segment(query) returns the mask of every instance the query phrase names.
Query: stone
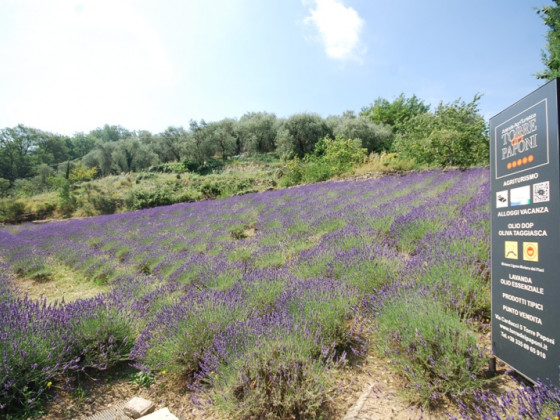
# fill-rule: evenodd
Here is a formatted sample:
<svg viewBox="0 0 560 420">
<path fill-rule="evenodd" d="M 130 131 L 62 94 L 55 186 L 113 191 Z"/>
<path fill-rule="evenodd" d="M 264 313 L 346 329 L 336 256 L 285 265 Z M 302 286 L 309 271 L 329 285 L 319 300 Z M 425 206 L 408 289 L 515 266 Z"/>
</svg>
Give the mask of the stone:
<svg viewBox="0 0 560 420">
<path fill-rule="evenodd" d="M 142 418 L 142 420 L 179 420 L 178 418 L 171 413 L 167 407 L 163 408 L 150 414 Z"/>
<path fill-rule="evenodd" d="M 124 411 L 128 416 L 134 418 L 132 419 L 137 419 L 146 415 L 152 412 L 155 408 L 154 404 L 150 401 L 140 397 L 133 397 L 124 407 Z"/>
</svg>

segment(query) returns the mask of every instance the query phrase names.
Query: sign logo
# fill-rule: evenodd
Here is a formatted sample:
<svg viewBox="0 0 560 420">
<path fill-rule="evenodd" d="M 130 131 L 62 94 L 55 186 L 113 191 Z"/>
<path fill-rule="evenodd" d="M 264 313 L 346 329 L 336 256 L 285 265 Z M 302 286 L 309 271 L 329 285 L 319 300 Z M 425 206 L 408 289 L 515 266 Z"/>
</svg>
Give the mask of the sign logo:
<svg viewBox="0 0 560 420">
<path fill-rule="evenodd" d="M 545 98 L 498 125 L 493 129 L 494 147 L 494 162 L 496 179 L 514 175 L 549 163 L 549 147 L 547 125 L 548 127 L 548 102 Z"/>
<path fill-rule="evenodd" d="M 505 258 L 517 260 L 518 258 L 518 242 L 516 241 L 505 241 Z"/>
<path fill-rule="evenodd" d="M 509 170 L 514 169 L 523 165 L 525 165 L 534 161 L 534 155 L 531 154 L 531 155 L 511 161 L 506 164 L 506 168 Z"/>
<path fill-rule="evenodd" d="M 539 260 L 539 247 L 537 242 L 523 242 L 523 260 L 528 261 L 534 262 L 538 262 Z"/>
<path fill-rule="evenodd" d="M 529 185 L 517 188 L 511 190 L 511 197 L 510 195 L 511 206 L 516 206 L 527 205 L 531 204 L 530 193 L 531 189 Z"/>
<path fill-rule="evenodd" d="M 496 208 L 503 208 L 508 207 L 509 203 L 508 196 L 508 190 L 503 190 L 505 191 L 500 191 L 496 193 Z"/>
</svg>

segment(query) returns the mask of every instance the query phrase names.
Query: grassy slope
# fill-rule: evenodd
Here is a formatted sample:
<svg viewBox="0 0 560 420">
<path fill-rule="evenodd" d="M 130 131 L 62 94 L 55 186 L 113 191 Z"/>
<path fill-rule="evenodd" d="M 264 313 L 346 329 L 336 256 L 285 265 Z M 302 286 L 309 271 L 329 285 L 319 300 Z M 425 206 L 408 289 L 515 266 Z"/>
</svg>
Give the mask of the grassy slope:
<svg viewBox="0 0 560 420">
<path fill-rule="evenodd" d="M 60 219 L 72 217 L 88 217 L 97 215 L 118 213 L 176 203 L 227 197 L 279 188 L 291 184 L 289 171 L 281 161 L 270 155 L 257 155 L 231 160 L 218 172 L 206 175 L 185 172 L 175 173 L 142 172 L 108 176 L 91 181 L 78 183 L 71 186 L 69 198 L 63 199 L 56 190 L 39 193 L 32 196 L 20 196 L 0 199 L 0 223 L 10 223 L 49 219 Z M 348 173 L 336 177 L 343 178 L 354 175 L 367 177 L 373 174 L 385 174 L 398 171 L 409 170 L 415 167 L 414 162 L 400 160 L 393 154 L 372 154 L 363 164 L 357 165 Z M 318 175 L 310 168 L 307 177 L 296 182 L 302 184 L 315 182 Z M 169 168 L 181 168 L 181 165 L 170 165 Z M 323 172 L 322 177 L 326 172 L 323 166 Z"/>
<path fill-rule="evenodd" d="M 258 192 L 277 187 L 278 180 L 277 171 L 281 166 L 279 160 L 259 156 L 230 162 L 218 174 L 200 175 L 193 173 L 167 173 L 145 172 L 114 175 L 72 185 L 69 199 L 63 200 L 57 191 L 50 191 L 26 197 L 0 199 L 0 223 L 5 222 L 9 223 L 25 221 L 74 217 L 86 217 L 104 214 L 110 214 L 183 202 L 187 202 L 226 197 L 253 192 Z"/>
</svg>

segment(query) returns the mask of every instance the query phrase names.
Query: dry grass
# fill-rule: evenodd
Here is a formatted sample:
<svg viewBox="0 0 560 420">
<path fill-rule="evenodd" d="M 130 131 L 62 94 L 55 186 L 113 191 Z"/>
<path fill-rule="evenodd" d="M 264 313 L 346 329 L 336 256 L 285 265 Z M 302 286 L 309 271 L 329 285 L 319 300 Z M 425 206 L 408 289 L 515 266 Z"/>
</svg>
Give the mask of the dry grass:
<svg viewBox="0 0 560 420">
<path fill-rule="evenodd" d="M 13 280 L 19 295 L 24 296 L 26 295 L 33 299 L 45 299 L 50 303 L 64 299 L 65 302 L 70 302 L 79 299 L 85 299 L 93 297 L 101 293 L 110 291 L 111 286 L 107 285 L 97 285 L 91 282 L 85 280 L 78 274 L 65 267 L 57 265 L 51 266 L 52 274 L 49 279 L 39 280 L 23 277 L 19 277 Z"/>
<path fill-rule="evenodd" d="M 383 152 L 381 153 L 371 153 L 367 158 L 363 164 L 355 168 L 354 174 L 358 176 L 373 173 L 377 173 L 386 174 L 396 172 L 407 171 L 418 168 L 418 165 L 412 160 L 403 159 L 398 157 L 396 153 L 389 153 Z"/>
</svg>

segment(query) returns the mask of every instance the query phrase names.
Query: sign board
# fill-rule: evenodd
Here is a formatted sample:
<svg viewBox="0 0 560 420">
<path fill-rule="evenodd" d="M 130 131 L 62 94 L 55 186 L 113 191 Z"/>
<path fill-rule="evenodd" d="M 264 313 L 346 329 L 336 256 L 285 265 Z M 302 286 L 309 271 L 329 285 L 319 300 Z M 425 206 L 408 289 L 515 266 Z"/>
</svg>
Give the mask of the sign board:
<svg viewBox="0 0 560 420">
<path fill-rule="evenodd" d="M 559 385 L 560 347 L 560 189 L 558 124 L 559 120 L 559 78 L 546 84 L 494 117 L 490 119 L 491 177 L 491 201 L 492 337 L 493 354 L 533 381 L 550 379 L 555 385 Z"/>
</svg>

